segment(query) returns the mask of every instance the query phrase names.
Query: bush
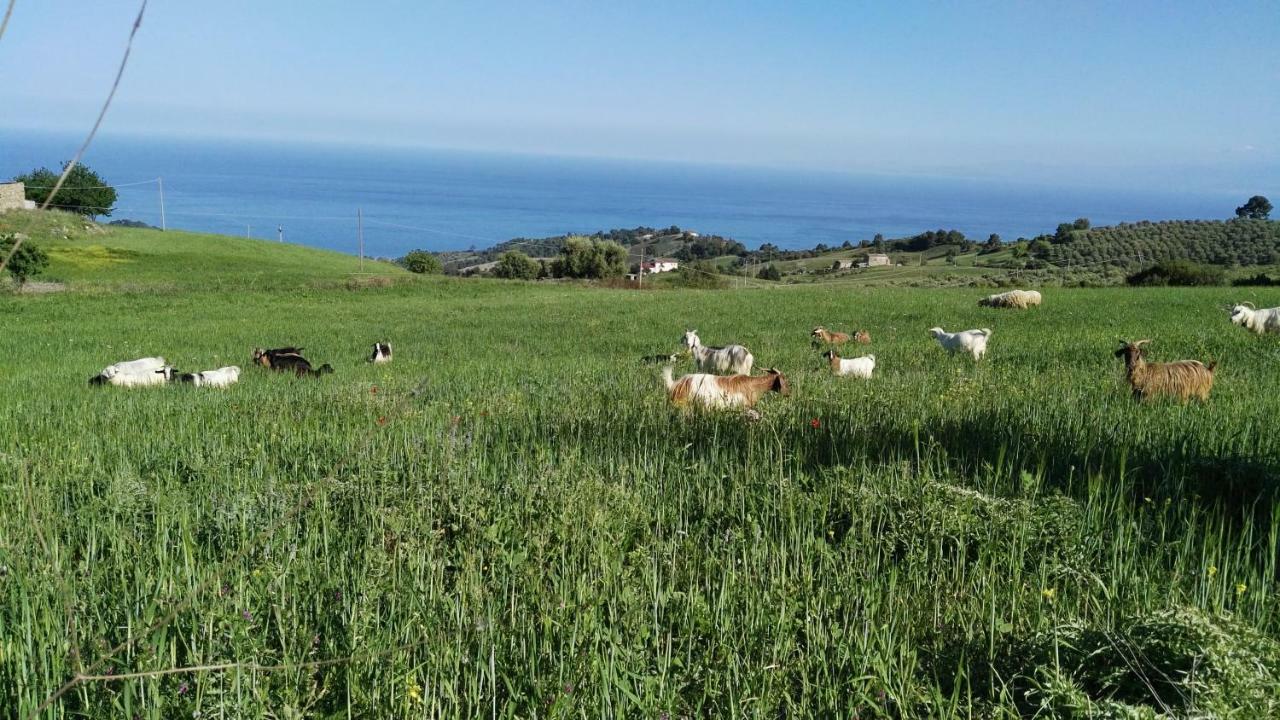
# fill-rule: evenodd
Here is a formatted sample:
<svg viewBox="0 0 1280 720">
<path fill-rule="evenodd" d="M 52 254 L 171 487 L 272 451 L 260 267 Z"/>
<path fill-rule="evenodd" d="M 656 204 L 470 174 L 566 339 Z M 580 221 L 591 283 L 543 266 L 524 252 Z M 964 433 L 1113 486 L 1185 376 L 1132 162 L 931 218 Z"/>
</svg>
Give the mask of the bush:
<svg viewBox="0 0 1280 720">
<path fill-rule="evenodd" d="M 1259 273 L 1256 275 L 1249 277 L 1238 278 L 1232 281 L 1232 286 L 1275 286 L 1280 285 L 1280 279 L 1274 279 L 1264 273 Z"/>
<path fill-rule="evenodd" d="M 411 272 L 419 274 L 439 274 L 443 272 L 443 267 L 441 262 L 435 254 L 424 250 L 416 249 L 408 253 L 398 260 L 399 264 Z"/>
<path fill-rule="evenodd" d="M 1171 260 L 1162 262 L 1127 277 L 1126 281 L 1129 285 L 1140 286 L 1213 286 L 1225 284 L 1225 271 L 1219 267 L 1205 266 L 1182 260 Z"/>
<path fill-rule="evenodd" d="M 110 216 L 118 194 L 99 175 L 84 164 L 77 164 L 70 172 L 62 188 L 54 198 L 51 207 L 89 217 Z M 42 168 L 14 177 L 15 182 L 24 182 L 26 199 L 43 204 L 62 173 Z"/>
<path fill-rule="evenodd" d="M 507 279 L 514 279 L 533 280 L 539 276 L 541 269 L 541 263 L 518 251 L 512 250 L 504 253 L 499 259 L 492 272 L 495 277 Z"/>
<path fill-rule="evenodd" d="M 782 279 L 782 274 L 774 264 L 770 263 L 761 269 L 757 274 L 757 278 L 764 280 L 779 281 Z"/>
<path fill-rule="evenodd" d="M 681 287 L 703 289 L 723 289 L 729 286 L 729 280 L 720 274 L 718 268 L 709 262 L 694 262 L 682 265 L 678 270 L 675 284 Z"/>
<path fill-rule="evenodd" d="M 49 259 L 46 253 L 30 241 L 24 241 L 10 259 L 5 268 L 20 286 L 26 283 L 28 279 L 40 274 L 48 265 Z M 16 235 L 0 236 L 0 261 L 8 256 L 11 250 L 18 239 Z"/>
</svg>

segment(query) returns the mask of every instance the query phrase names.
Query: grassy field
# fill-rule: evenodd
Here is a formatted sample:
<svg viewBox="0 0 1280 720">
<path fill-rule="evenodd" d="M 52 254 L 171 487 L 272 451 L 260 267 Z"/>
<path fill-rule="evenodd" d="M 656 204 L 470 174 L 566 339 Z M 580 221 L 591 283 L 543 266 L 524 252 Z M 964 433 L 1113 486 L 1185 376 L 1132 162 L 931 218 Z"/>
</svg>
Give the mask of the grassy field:
<svg viewBox="0 0 1280 720">
<path fill-rule="evenodd" d="M 183 280 L 211 265 L 153 267 L 140 260 L 128 279 L 56 265 L 72 292 L 0 300 L 0 707 L 23 718 L 72 677 L 86 676 L 41 714 L 48 717 L 933 717 L 1265 717 L 1280 713 L 1280 435 L 1280 337 L 1259 338 L 1229 324 L 1221 306 L 1237 299 L 1280 305 L 1280 288 L 1052 290 L 1039 311 L 979 310 L 976 290 L 863 289 L 820 285 L 722 291 L 616 291 L 565 285 L 439 279 L 380 287 L 343 287 L 352 260 L 318 252 L 323 264 L 273 270 L 287 290 L 225 277 L 186 287 Z M 686 327 L 710 343 L 741 342 L 793 380 L 791 397 L 768 396 L 754 425 L 733 414 L 686 415 L 669 407 L 642 355 L 673 350 Z M 1219 381 L 1208 404 L 1132 403 L 1113 352 L 1118 338 L 1154 337 L 1153 359 L 1218 359 Z M 86 379 L 111 361 L 156 354 L 185 370 L 244 364 L 242 382 L 228 390 L 88 388 Z M 870 330 L 879 365 L 873 381 L 840 380 L 824 373 L 806 333 L 816 324 Z M 335 375 L 305 381 L 247 367 L 250 347 L 287 344 L 337 368 Z M 983 364 L 945 356 L 924 331 L 930 327 L 995 329 Z M 371 342 L 393 342 L 396 362 L 378 368 L 361 362 Z M 106 246 L 162 255 L 140 237 L 113 230 Z"/>
</svg>

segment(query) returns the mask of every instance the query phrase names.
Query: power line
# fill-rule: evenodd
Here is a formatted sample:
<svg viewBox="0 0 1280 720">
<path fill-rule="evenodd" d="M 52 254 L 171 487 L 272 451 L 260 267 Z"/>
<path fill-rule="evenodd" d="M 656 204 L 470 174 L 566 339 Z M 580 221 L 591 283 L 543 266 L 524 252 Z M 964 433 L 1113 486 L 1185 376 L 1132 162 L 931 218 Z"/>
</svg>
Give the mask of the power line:
<svg viewBox="0 0 1280 720">
<path fill-rule="evenodd" d="M 0 20 L 0 38 L 3 38 L 6 29 L 13 12 L 17 0 L 10 0 L 7 7 L 3 20 Z"/>
<path fill-rule="evenodd" d="M 84 186 L 72 187 L 62 186 L 60 190 L 78 190 L 99 189 L 135 186 L 155 183 L 160 182 L 161 178 L 152 178 L 154 179 L 127 183 L 114 183 L 110 185 Z M 51 189 L 55 186 L 40 186 L 23 184 L 26 189 Z"/>
</svg>

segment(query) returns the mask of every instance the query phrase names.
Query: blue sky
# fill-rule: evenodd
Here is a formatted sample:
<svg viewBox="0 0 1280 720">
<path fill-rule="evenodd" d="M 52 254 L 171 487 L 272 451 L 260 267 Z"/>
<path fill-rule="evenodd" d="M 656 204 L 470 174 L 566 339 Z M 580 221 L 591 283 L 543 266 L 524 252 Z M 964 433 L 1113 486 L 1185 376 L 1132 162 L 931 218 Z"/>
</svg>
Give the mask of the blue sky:
<svg viewBox="0 0 1280 720">
<path fill-rule="evenodd" d="M 105 126 L 109 132 L 315 140 L 897 173 L 1089 183 L 1145 183 L 1189 189 L 1263 188 L 1280 184 L 1280 2 L 928 3 L 575 2 L 571 3 L 269 2 L 238 0 L 198 3 L 152 2 L 120 93 Z M 82 130 L 90 124 L 113 73 L 137 3 L 116 1 L 20 0 L 0 50 L 0 123 L 2 127 Z"/>
</svg>

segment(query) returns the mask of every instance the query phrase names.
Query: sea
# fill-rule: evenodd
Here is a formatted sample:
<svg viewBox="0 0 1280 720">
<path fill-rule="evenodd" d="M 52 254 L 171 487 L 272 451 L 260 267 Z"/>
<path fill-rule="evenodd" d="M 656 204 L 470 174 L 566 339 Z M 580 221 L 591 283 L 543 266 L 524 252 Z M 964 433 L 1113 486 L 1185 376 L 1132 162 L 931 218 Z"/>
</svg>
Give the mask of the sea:
<svg viewBox="0 0 1280 720">
<path fill-rule="evenodd" d="M 826 172 L 448 150 L 406 149 L 220 139 L 174 139 L 102 134 L 91 145 L 83 161 L 118 189 L 118 203 L 108 220 L 129 219 L 170 228 L 244 236 L 357 253 L 361 240 L 368 256 L 397 257 L 418 248 L 435 251 L 482 249 L 507 240 L 645 226 L 664 228 L 670 226 L 733 238 L 752 248 L 768 243 L 791 250 L 870 239 L 878 233 L 892 239 L 938 228 L 955 229 L 983 241 L 993 232 L 1008 240 L 1054 231 L 1058 223 L 1086 216 L 1097 226 L 1125 221 L 1227 217 L 1242 198 L 1223 194 L 1166 194 L 957 178 Z M 0 176 L 5 179 L 43 165 L 55 169 L 75 152 L 82 138 L 45 132 L 0 130 Z"/>
</svg>

